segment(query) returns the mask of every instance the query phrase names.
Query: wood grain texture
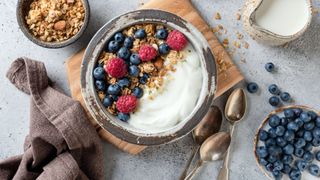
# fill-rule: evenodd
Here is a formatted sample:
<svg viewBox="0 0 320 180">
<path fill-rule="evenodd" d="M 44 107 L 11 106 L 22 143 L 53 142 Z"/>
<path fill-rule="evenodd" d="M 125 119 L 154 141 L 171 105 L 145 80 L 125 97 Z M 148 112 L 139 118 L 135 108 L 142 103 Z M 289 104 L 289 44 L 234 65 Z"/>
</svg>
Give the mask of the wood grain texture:
<svg viewBox="0 0 320 180">
<path fill-rule="evenodd" d="M 203 19 L 198 12 L 193 6 L 189 0 L 152 0 L 140 8 L 145 9 L 157 9 L 167 11 L 176 14 L 180 16 L 184 19 L 190 22 L 201 31 L 204 36 L 208 41 L 214 55 L 216 62 L 218 70 L 218 74 L 217 81 L 218 83 L 217 88 L 216 97 L 218 97 L 239 82 L 244 79 L 244 78 L 238 69 L 234 64 L 232 60 L 211 30 L 209 26 Z M 68 77 L 69 84 L 71 92 L 71 96 L 75 99 L 81 102 L 81 103 L 86 110 L 85 105 L 81 94 L 80 85 L 80 68 L 84 50 L 82 50 L 70 58 L 66 62 L 66 66 Z M 104 129 L 100 127 L 98 123 L 91 117 L 88 111 L 88 118 L 92 124 L 96 127 L 97 131 L 101 138 L 108 141 L 120 149 L 131 154 L 137 154 L 147 147 L 128 143 L 117 138 Z"/>
</svg>

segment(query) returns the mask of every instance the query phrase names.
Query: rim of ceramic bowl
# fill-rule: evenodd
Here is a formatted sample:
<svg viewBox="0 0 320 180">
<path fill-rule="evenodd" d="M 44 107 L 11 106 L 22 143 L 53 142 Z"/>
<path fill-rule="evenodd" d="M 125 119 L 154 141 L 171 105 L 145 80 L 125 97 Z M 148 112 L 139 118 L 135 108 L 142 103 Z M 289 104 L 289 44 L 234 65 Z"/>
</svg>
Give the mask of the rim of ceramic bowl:
<svg viewBox="0 0 320 180">
<path fill-rule="evenodd" d="M 264 128 L 268 122 L 269 119 L 272 115 L 282 113 L 285 109 L 294 108 L 300 108 L 304 110 L 312 111 L 320 115 L 320 112 L 310 107 L 302 105 L 290 105 L 292 106 L 287 106 L 281 107 L 269 113 L 268 115 L 262 122 L 256 131 L 256 133 L 254 139 L 254 145 L 253 149 L 255 158 L 255 160 L 259 168 L 265 175 L 267 177 L 270 179 L 273 179 L 270 173 L 260 164 L 258 156 L 256 152 L 256 149 L 259 143 L 259 134 L 260 130 Z"/>
<path fill-rule="evenodd" d="M 111 20 L 102 27 L 95 35 L 90 42 L 85 52 L 81 67 L 81 90 L 86 106 L 93 117 L 100 126 L 118 138 L 125 141 L 133 144 L 146 145 L 157 145 L 167 143 L 178 139 L 189 133 L 202 119 L 208 110 L 214 97 L 217 82 L 216 75 L 216 67 L 215 60 L 211 51 L 208 43 L 201 33 L 191 24 L 179 17 L 168 12 L 157 10 L 146 9 L 144 10 L 132 11 L 119 16 Z M 122 121 L 118 120 L 105 109 L 97 96 L 93 81 L 92 72 L 100 54 L 111 37 L 117 32 L 133 25 L 146 23 L 162 24 L 164 25 L 180 31 L 185 34 L 189 41 L 196 50 L 201 60 L 201 67 L 204 75 L 200 96 L 199 94 L 197 105 L 188 117 L 169 130 L 164 132 L 154 133 L 146 133 L 134 131 L 126 126 Z"/>
<path fill-rule="evenodd" d="M 90 17 L 90 6 L 88 0 L 82 0 L 85 11 L 85 15 L 83 24 L 78 33 L 70 38 L 64 41 L 58 42 L 46 42 L 41 40 L 33 35 L 28 28 L 25 19 L 25 17 L 29 10 L 30 6 L 30 4 L 35 0 L 18 0 L 16 10 L 16 16 L 18 24 L 20 28 L 23 33 L 29 40 L 38 45 L 47 48 L 53 48 L 53 49 L 65 47 L 74 43 L 82 36 L 86 29 L 88 25 Z"/>
</svg>

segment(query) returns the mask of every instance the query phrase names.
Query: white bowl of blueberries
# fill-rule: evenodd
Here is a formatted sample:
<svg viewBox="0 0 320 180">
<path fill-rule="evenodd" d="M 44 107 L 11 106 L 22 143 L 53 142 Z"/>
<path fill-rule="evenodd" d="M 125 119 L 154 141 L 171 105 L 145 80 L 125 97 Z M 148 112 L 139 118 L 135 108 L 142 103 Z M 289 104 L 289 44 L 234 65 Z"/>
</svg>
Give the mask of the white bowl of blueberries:
<svg viewBox="0 0 320 180">
<path fill-rule="evenodd" d="M 278 179 L 290 179 L 294 180 L 305 179 L 319 179 L 320 177 L 320 115 L 314 110 L 305 106 L 286 106 L 278 109 L 270 113 L 268 117 L 263 122 L 258 129 L 255 139 L 254 146 L 254 152 L 256 160 L 260 168 L 269 178 Z"/>
</svg>

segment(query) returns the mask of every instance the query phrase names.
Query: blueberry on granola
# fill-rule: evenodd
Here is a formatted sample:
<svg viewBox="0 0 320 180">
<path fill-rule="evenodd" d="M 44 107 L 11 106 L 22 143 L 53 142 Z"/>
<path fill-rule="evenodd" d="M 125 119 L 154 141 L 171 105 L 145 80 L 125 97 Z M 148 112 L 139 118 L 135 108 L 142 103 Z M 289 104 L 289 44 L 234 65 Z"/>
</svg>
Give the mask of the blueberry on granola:
<svg viewBox="0 0 320 180">
<path fill-rule="evenodd" d="M 149 76 L 148 74 L 144 73 L 143 75 L 139 80 L 140 83 L 142 84 L 146 84 L 148 80 Z"/>
<path fill-rule="evenodd" d="M 113 53 L 117 51 L 118 50 L 120 46 L 118 42 L 114 41 L 110 41 L 108 44 L 108 51 Z"/>
<path fill-rule="evenodd" d="M 165 29 L 160 29 L 158 30 L 157 30 L 156 34 L 156 38 L 164 40 L 166 39 L 168 35 L 168 31 Z"/>
<path fill-rule="evenodd" d="M 113 99 L 111 97 L 107 96 L 103 99 L 103 102 L 102 102 L 105 107 L 108 107 L 112 105 L 113 103 Z"/>
<path fill-rule="evenodd" d="M 128 49 L 129 48 L 123 47 L 121 47 L 118 52 L 117 54 L 118 56 L 119 57 L 125 60 L 129 59 L 131 53 L 130 52 Z"/>
<path fill-rule="evenodd" d="M 123 43 L 123 46 L 129 48 L 127 49 L 131 49 L 133 47 L 133 43 L 134 39 L 131 37 L 126 37 Z"/>
<path fill-rule="evenodd" d="M 143 96 L 143 92 L 142 88 L 138 87 L 135 87 L 132 92 L 132 94 L 138 98 L 141 98 Z"/>
<path fill-rule="evenodd" d="M 134 53 L 132 55 L 131 53 L 130 59 L 130 63 L 134 65 L 139 65 L 141 61 L 138 54 Z"/>
<path fill-rule="evenodd" d="M 109 86 L 107 90 L 107 93 L 111 95 L 118 95 L 120 93 L 121 87 L 117 84 L 113 84 Z"/>
<path fill-rule="evenodd" d="M 128 114 L 119 112 L 117 116 L 118 119 L 124 122 L 126 122 L 130 119 L 130 115 Z"/>
<path fill-rule="evenodd" d="M 146 37 L 146 33 L 144 29 L 139 29 L 135 32 L 134 37 L 138 39 L 142 39 Z"/>
<path fill-rule="evenodd" d="M 94 70 L 93 75 L 95 79 L 100 80 L 104 79 L 105 77 L 105 69 L 104 71 L 103 67 L 96 67 Z"/>
<path fill-rule="evenodd" d="M 101 91 L 104 91 L 106 87 L 106 85 L 104 81 L 100 80 L 96 80 L 95 83 L 97 89 Z"/>
<path fill-rule="evenodd" d="M 131 65 L 129 68 L 129 75 L 134 77 L 138 77 L 140 72 L 139 68 L 135 65 Z"/>
<path fill-rule="evenodd" d="M 159 46 L 159 53 L 162 55 L 168 54 L 170 50 L 170 47 L 167 45 L 169 44 L 163 43 Z"/>
<path fill-rule="evenodd" d="M 122 43 L 124 41 L 125 37 L 121 32 L 119 32 L 115 34 L 114 39 L 116 42 Z"/>
<path fill-rule="evenodd" d="M 123 78 L 118 81 L 118 85 L 122 88 L 127 87 L 130 85 L 130 80 L 127 78 Z"/>
</svg>

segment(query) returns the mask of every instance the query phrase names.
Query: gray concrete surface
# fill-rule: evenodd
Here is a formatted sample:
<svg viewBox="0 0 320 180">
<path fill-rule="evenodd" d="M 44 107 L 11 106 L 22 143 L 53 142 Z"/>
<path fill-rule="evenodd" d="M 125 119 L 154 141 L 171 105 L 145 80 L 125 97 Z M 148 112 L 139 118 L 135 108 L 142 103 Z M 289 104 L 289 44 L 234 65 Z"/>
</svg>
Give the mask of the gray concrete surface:
<svg viewBox="0 0 320 180">
<path fill-rule="evenodd" d="M 248 81 L 256 81 L 260 87 L 259 93 L 249 96 L 249 107 L 247 117 L 236 128 L 232 146 L 231 165 L 231 180 L 246 180 L 267 179 L 259 170 L 255 163 L 252 151 L 255 131 L 262 120 L 273 108 L 268 105 L 267 101 L 270 96 L 266 89 L 269 84 L 276 83 L 284 90 L 290 92 L 294 99 L 296 104 L 308 105 L 320 110 L 320 32 L 320 15 L 315 15 L 310 29 L 299 39 L 291 43 L 286 48 L 280 47 L 269 47 L 257 43 L 243 32 L 241 21 L 237 21 L 235 17 L 236 12 L 243 6 L 245 0 L 193 0 L 195 5 L 212 27 L 221 24 L 228 30 L 227 35 L 220 36 L 221 41 L 224 37 L 229 37 L 230 42 L 236 39 L 235 31 L 245 34 L 244 40 L 250 44 L 249 50 L 242 48 L 235 53 L 234 60 L 244 74 Z M 41 48 L 30 42 L 19 29 L 15 17 L 16 0 L 0 1 L 0 45 L 0 134 L 0 160 L 21 153 L 25 135 L 28 133 L 29 111 L 29 100 L 28 96 L 20 92 L 5 78 L 5 74 L 13 60 L 21 56 L 26 56 L 44 62 L 51 78 L 58 86 L 62 87 L 65 93 L 69 94 L 64 63 L 65 59 L 85 46 L 98 28 L 115 16 L 138 7 L 142 1 L 90 0 L 91 10 L 91 20 L 85 35 L 74 45 L 61 49 L 54 50 Z M 104 153 L 107 179 L 127 180 L 135 179 L 148 180 L 177 179 L 182 170 L 194 144 L 190 135 L 178 141 L 167 145 L 148 148 L 138 156 L 134 156 L 121 152 L 108 143 L 104 143 Z M 195 178 L 202 179 L 215 179 L 222 161 L 212 163 L 207 163 Z M 278 72 L 273 74 L 267 73 L 264 69 L 264 64 L 269 61 L 274 62 L 278 68 Z M 224 96 L 214 103 L 223 107 L 225 100 Z M 222 20 L 218 21 L 213 18 L 215 12 L 220 12 Z M 315 4 L 319 9 L 320 1 L 316 0 Z M 246 60 L 245 64 L 240 61 L 244 56 Z M 226 121 L 223 128 L 226 129 Z"/>
</svg>

